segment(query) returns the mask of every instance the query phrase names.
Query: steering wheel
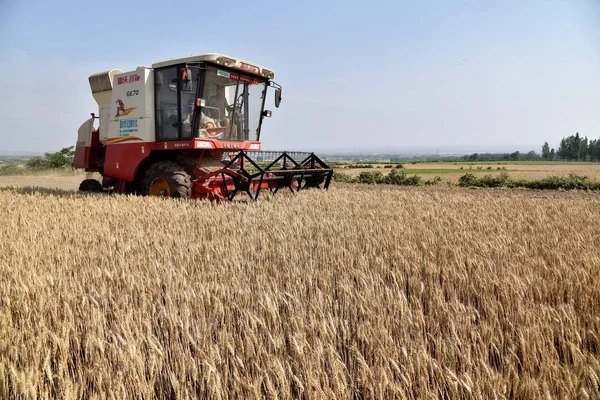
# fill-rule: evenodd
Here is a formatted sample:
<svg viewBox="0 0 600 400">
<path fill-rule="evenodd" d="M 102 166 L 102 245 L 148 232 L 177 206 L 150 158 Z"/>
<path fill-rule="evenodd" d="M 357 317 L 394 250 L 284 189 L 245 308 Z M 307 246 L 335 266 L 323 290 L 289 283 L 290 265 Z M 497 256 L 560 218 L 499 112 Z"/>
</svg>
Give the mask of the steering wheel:
<svg viewBox="0 0 600 400">
<path fill-rule="evenodd" d="M 229 105 L 226 106 L 226 109 L 229 115 L 231 115 L 235 108 L 235 114 L 238 115 L 242 112 L 242 106 L 241 104 L 236 102 L 235 104 Z"/>
<path fill-rule="evenodd" d="M 237 98 L 234 103 L 234 104 L 226 106 L 227 111 L 231 114 L 235 107 L 236 114 L 241 113 L 242 109 L 243 99 L 244 94 L 242 92 Z"/>
</svg>

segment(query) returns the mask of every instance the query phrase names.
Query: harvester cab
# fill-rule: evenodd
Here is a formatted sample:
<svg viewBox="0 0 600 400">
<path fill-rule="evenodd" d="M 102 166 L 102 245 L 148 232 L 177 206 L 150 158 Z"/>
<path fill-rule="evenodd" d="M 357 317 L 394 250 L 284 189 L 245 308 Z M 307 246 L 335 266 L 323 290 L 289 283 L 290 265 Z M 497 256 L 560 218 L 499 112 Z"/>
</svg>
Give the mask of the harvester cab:
<svg viewBox="0 0 600 400">
<path fill-rule="evenodd" d="M 204 198 L 214 200 L 233 200 L 238 193 L 243 192 L 255 200 L 263 189 L 275 193 L 283 187 L 293 192 L 311 187 L 328 189 L 333 172 L 315 153 L 265 151 L 261 149 L 260 135 L 264 119 L 271 116 L 271 110 L 264 110 L 268 91 L 274 92 L 274 105 L 279 108 L 283 88 L 273 81 L 274 71 L 255 64 L 218 54 L 204 54 L 154 63 L 151 68 L 140 67 L 130 72 L 112 70 L 91 75 L 89 80 L 92 93 L 99 107 L 98 117 L 96 113 L 79 128 L 73 167 L 102 174 L 102 182 L 88 179 L 81 183 L 80 191 L 107 191 L 176 197 Z M 94 129 L 94 119 L 99 119 L 99 127 Z"/>
</svg>

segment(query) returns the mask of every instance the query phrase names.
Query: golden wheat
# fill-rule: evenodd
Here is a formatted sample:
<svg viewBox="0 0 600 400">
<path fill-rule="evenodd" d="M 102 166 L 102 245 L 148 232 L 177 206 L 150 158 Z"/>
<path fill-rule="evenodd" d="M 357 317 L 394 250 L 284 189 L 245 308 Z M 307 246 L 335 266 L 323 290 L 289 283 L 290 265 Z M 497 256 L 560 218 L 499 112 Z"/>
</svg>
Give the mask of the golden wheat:
<svg viewBox="0 0 600 400">
<path fill-rule="evenodd" d="M 117 196 L 85 196 L 67 192 L 29 189 L 0 189 L 0 398 L 122 399 L 127 398 L 511 398 L 598 398 L 600 394 L 600 232 L 597 219 L 600 197 L 593 194 L 435 188 L 340 187 L 324 192 L 309 192 L 246 204 L 217 205 L 204 202 Z"/>
</svg>

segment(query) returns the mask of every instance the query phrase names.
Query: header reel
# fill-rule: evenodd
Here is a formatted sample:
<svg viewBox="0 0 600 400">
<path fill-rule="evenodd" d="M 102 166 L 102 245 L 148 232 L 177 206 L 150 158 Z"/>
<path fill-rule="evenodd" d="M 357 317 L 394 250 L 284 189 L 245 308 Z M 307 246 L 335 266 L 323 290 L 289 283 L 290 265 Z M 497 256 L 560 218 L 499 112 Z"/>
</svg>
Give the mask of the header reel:
<svg viewBox="0 0 600 400">
<path fill-rule="evenodd" d="M 224 200 L 233 201 L 239 193 L 244 193 L 252 200 L 256 200 L 264 189 L 276 194 L 280 189 L 287 189 L 292 193 L 309 188 L 328 189 L 334 171 L 314 153 L 303 152 L 241 151 L 240 151 L 224 153 L 224 167 L 219 169 L 199 176 L 193 181 L 192 190 L 194 197 L 223 201 Z"/>
</svg>

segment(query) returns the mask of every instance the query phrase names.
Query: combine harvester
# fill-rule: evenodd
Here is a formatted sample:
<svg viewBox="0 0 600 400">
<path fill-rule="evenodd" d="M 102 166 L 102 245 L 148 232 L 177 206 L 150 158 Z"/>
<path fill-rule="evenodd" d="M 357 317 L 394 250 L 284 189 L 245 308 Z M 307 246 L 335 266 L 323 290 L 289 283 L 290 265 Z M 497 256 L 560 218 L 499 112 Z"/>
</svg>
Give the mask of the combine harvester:
<svg viewBox="0 0 600 400">
<path fill-rule="evenodd" d="M 94 98 L 99 107 L 99 115 L 95 114 L 79 128 L 73 167 L 102 174 L 102 182 L 88 178 L 80 184 L 80 191 L 130 193 L 149 195 L 216 200 L 233 200 L 237 193 L 244 192 L 252 199 L 257 199 L 262 189 L 275 193 L 284 187 L 293 192 L 307 188 L 328 188 L 334 171 L 313 153 L 261 151 L 260 134 L 264 117 L 271 117 L 271 111 L 264 109 L 268 87 L 274 88 L 276 108 L 280 105 L 282 88 L 273 81 L 274 72 L 258 65 L 218 54 L 204 54 L 155 63 L 151 68 L 139 67 L 134 71 L 111 70 L 90 76 L 89 81 Z M 94 128 L 95 119 L 99 119 L 98 129 Z"/>
</svg>

